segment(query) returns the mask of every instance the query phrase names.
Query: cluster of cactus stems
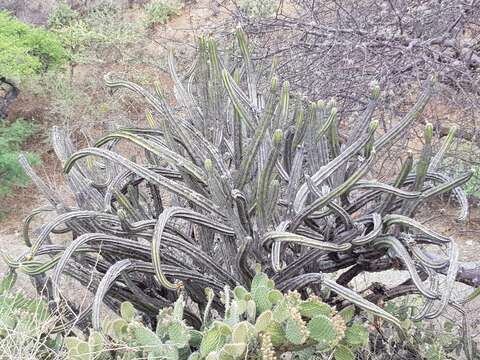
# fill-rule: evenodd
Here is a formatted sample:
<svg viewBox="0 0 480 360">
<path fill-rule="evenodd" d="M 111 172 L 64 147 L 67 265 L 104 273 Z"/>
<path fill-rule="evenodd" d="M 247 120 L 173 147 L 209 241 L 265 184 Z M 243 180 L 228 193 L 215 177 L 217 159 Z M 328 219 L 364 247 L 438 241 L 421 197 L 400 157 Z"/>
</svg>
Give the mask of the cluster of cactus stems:
<svg viewBox="0 0 480 360">
<path fill-rule="evenodd" d="M 31 275 L 52 303 L 56 304 L 64 317 L 54 330 L 62 331 L 76 324 L 87 324 L 90 318 L 95 330 L 100 328 L 100 307 L 102 303 L 118 311 L 122 302 L 129 301 L 147 318 L 155 319 L 159 308 L 173 305 L 181 290 L 186 300 L 185 321 L 198 330 L 202 324 L 201 310 L 207 305 L 215 311 L 229 313 L 240 310 L 228 305 L 226 311 L 218 298 L 210 300 L 203 290 L 207 287 L 218 293 L 226 287 L 252 286 L 257 263 L 282 292 L 298 290 L 303 297 L 329 290 L 331 295 L 326 302 L 339 304 L 339 309 L 351 303 L 399 326 L 397 319 L 347 286 L 355 275 L 364 271 L 377 271 L 400 267 L 410 274 L 409 292 L 417 292 L 425 297 L 425 306 L 416 314 L 417 319 L 437 317 L 449 305 L 455 306 L 463 299 L 453 299 L 452 290 L 459 268 L 458 251 L 453 239 L 433 231 L 413 218 L 422 203 L 440 194 L 451 193 L 460 205 L 459 220 L 465 219 L 468 211 L 466 197 L 460 186 L 470 178 L 471 172 L 454 179 L 437 172 L 439 165 L 453 138 L 453 130 L 439 150 L 433 152 L 432 125 L 426 125 L 424 149 L 417 160 L 408 154 L 397 178 L 388 183 L 366 178 L 374 166 L 377 154 L 391 147 L 420 116 L 432 92 L 432 85 L 427 86 L 409 112 L 392 129 L 380 132 L 373 114 L 381 92 L 377 86 L 372 87 L 370 102 L 347 134 L 340 134 L 335 100 L 306 103 L 304 99 L 290 93 L 288 83 L 275 78 L 275 63 L 268 74 L 257 72 L 245 34 L 238 28 L 236 53 L 219 53 L 213 38 L 200 37 L 196 60 L 183 76 L 177 73 L 173 53 L 168 60 L 177 105 L 173 108 L 159 84 L 153 94 L 134 83 L 107 75 L 105 84 L 113 90 L 125 88 L 144 97 L 150 108 L 147 112 L 145 128 L 121 128 L 100 139 L 92 146 L 77 151 L 65 131 L 55 127 L 52 137 L 55 152 L 63 163 L 66 180 L 72 190 L 75 206 L 37 175 L 24 158 L 20 159 L 26 171 L 52 205 L 35 211 L 24 223 L 23 238 L 29 249 L 19 258 L 4 257 L 11 269 Z M 94 301 L 85 308 L 78 309 L 62 292 L 62 275 L 73 277 L 95 293 Z M 298 309 L 292 308 L 289 312 L 286 328 L 298 333 L 288 341 L 301 343 L 312 337 L 312 322 L 299 323 Z M 30 223 L 35 216 L 46 211 L 55 211 L 59 216 L 43 226 L 35 237 L 30 236 Z M 278 341 L 275 333 L 261 337 L 265 352 Z M 251 297 L 267 300 L 268 286 L 252 292 Z M 56 240 L 56 234 L 69 234 L 71 241 L 65 244 Z M 339 281 L 327 274 L 349 268 Z M 271 305 L 267 302 L 256 307 L 264 312 Z M 270 85 L 264 86 L 265 77 L 270 78 Z"/>
<path fill-rule="evenodd" d="M 200 330 L 196 330 L 184 321 L 185 300 L 181 294 L 173 306 L 162 309 L 157 318 L 155 332 L 145 325 L 130 302 L 121 303 L 121 318 L 111 321 L 104 321 L 101 331 L 92 331 L 87 340 L 76 337 L 66 337 L 65 342 L 69 357 L 73 360 L 106 359 L 181 359 L 198 360 L 202 359 L 215 360 L 254 359 L 273 360 L 288 355 L 307 359 L 309 355 L 302 356 L 302 350 L 312 348 L 319 354 L 334 355 L 337 360 L 354 360 L 354 351 L 365 346 L 368 342 L 368 331 L 364 326 L 352 321 L 355 311 L 352 305 L 337 313 L 317 296 L 313 294 L 303 300 L 298 292 L 280 293 L 265 273 L 258 272 L 252 280 L 250 292 L 238 284 L 233 290 L 226 285 L 221 295 L 221 301 L 224 307 L 223 318 L 216 317 L 209 306 L 205 307 Z M 206 288 L 206 294 L 209 305 L 214 299 L 213 290 Z"/>
</svg>

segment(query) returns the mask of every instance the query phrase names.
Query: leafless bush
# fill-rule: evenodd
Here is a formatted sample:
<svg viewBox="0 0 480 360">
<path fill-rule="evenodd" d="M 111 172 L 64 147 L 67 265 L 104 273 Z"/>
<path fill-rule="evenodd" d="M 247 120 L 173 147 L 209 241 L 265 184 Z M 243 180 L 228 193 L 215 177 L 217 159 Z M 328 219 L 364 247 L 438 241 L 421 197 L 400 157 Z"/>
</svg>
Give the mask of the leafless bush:
<svg viewBox="0 0 480 360">
<path fill-rule="evenodd" d="M 354 115 L 366 107 L 365 90 L 371 82 L 378 82 L 384 91 L 383 108 L 385 118 L 396 118 L 412 100 L 421 81 L 431 76 L 437 77 L 439 84 L 436 95 L 424 119 L 433 122 L 440 137 L 445 136 L 452 124 L 460 128 L 456 136 L 477 146 L 480 142 L 478 131 L 480 100 L 480 2 L 456 0 L 447 1 L 375 0 L 347 1 L 325 0 L 294 0 L 290 2 L 281 0 L 275 15 L 262 19 L 249 17 L 238 6 L 234 22 L 241 23 L 257 44 L 255 48 L 257 60 L 276 56 L 279 61 L 278 72 L 285 79 L 290 81 L 294 88 L 314 99 L 323 99 L 335 95 L 343 112 Z M 466 152 L 465 160 L 472 162 L 471 147 Z M 381 119 L 382 126 L 389 127 L 385 120 Z"/>
</svg>

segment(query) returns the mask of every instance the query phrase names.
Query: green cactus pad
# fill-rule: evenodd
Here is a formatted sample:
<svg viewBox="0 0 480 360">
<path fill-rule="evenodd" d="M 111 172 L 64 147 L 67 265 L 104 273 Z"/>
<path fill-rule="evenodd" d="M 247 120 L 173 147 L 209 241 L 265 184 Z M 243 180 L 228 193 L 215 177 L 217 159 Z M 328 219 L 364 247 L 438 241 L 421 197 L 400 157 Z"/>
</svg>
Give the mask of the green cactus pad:
<svg viewBox="0 0 480 360">
<path fill-rule="evenodd" d="M 99 353 L 103 351 L 104 343 L 102 335 L 98 332 L 93 331 L 90 335 L 88 341 L 90 352 L 95 353 Z"/>
<path fill-rule="evenodd" d="M 249 294 L 247 290 L 242 286 L 236 286 L 233 291 L 234 295 L 234 298 L 237 300 L 245 300 L 246 296 Z"/>
<path fill-rule="evenodd" d="M 270 290 L 268 294 L 268 301 L 272 303 L 272 304 L 276 304 L 280 302 L 283 298 L 283 294 L 278 290 Z"/>
<path fill-rule="evenodd" d="M 136 311 L 133 305 L 129 302 L 123 302 L 121 305 L 120 312 L 123 319 L 128 322 L 131 322 L 134 318 L 136 314 Z"/>
<path fill-rule="evenodd" d="M 269 280 L 268 276 L 265 273 L 259 272 L 258 271 L 252 280 L 251 287 L 252 292 L 259 287 L 262 286 L 269 288 Z"/>
<path fill-rule="evenodd" d="M 355 358 L 354 354 L 353 353 L 349 348 L 345 346 L 340 344 L 335 349 L 334 356 L 335 360 L 354 360 Z"/>
<path fill-rule="evenodd" d="M 80 341 L 77 345 L 77 346 L 76 350 L 77 356 L 75 356 L 75 360 L 89 360 L 90 358 L 90 350 L 87 342 L 83 341 Z"/>
<path fill-rule="evenodd" d="M 190 338 L 190 334 L 187 327 L 183 322 L 179 320 L 175 320 L 168 328 L 168 334 L 169 338 L 177 347 L 182 348 L 188 345 Z"/>
<path fill-rule="evenodd" d="M 203 335 L 202 332 L 198 331 L 199 330 L 190 329 L 189 332 L 190 336 L 189 345 L 196 348 L 199 346 L 200 346 L 202 339 Z"/>
<path fill-rule="evenodd" d="M 336 339 L 336 332 L 333 323 L 331 319 L 324 315 L 318 315 L 311 319 L 308 324 L 307 327 L 310 332 L 310 338 L 320 343 L 327 343 Z"/>
<path fill-rule="evenodd" d="M 234 358 L 239 358 L 245 352 L 247 345 L 246 343 L 231 343 L 223 345 L 222 353 L 224 352 L 233 357 Z"/>
<path fill-rule="evenodd" d="M 298 310 L 303 317 L 313 318 L 314 317 L 321 314 L 327 316 L 327 317 L 331 316 L 331 307 L 328 305 L 317 300 L 307 300 L 297 305 Z"/>
<path fill-rule="evenodd" d="M 66 348 L 66 349 L 70 351 L 71 350 L 76 349 L 81 340 L 75 337 L 66 337 L 64 340 L 64 345 Z"/>
<path fill-rule="evenodd" d="M 234 301 L 237 305 L 237 311 L 239 316 L 243 315 L 246 311 L 247 305 L 247 301 L 243 300 L 236 300 Z M 249 296 L 251 295 L 249 294 L 248 294 Z"/>
<path fill-rule="evenodd" d="M 117 319 L 112 322 L 111 328 L 112 334 L 115 338 L 122 339 L 128 334 L 127 327 L 128 329 L 128 323 L 123 319 Z"/>
<path fill-rule="evenodd" d="M 273 319 L 278 322 L 282 322 L 289 318 L 290 314 L 289 315 L 288 305 L 286 301 L 282 301 L 274 308 L 273 313 Z"/>
<path fill-rule="evenodd" d="M 154 332 L 149 329 L 145 327 L 140 325 L 133 328 L 133 335 L 137 344 L 145 351 L 151 350 L 155 350 L 155 348 L 163 346 L 162 342 Z"/>
<path fill-rule="evenodd" d="M 270 310 L 272 308 L 272 304 L 268 299 L 268 295 L 270 291 L 269 287 L 263 286 L 257 286 L 253 292 L 253 297 L 254 301 L 255 301 L 257 314 L 267 310 Z"/>
<path fill-rule="evenodd" d="M 354 305 L 350 305 L 345 308 L 341 310 L 338 314 L 339 315 L 342 317 L 346 324 L 352 320 L 355 313 L 355 307 Z"/>
<path fill-rule="evenodd" d="M 255 324 L 255 329 L 257 332 L 261 332 L 265 330 L 269 325 L 272 321 L 273 316 L 272 311 L 269 310 L 262 312 L 258 317 Z"/>
<path fill-rule="evenodd" d="M 345 335 L 345 340 L 349 345 L 358 346 L 360 347 L 368 344 L 369 336 L 367 329 L 363 326 L 359 324 L 353 324 L 351 327 L 347 328 Z"/>
<path fill-rule="evenodd" d="M 218 327 L 215 326 L 205 332 L 200 345 L 200 351 L 201 355 L 205 357 L 205 356 L 222 348 L 225 343 L 226 337 L 222 332 L 222 330 Z"/>
<path fill-rule="evenodd" d="M 251 325 L 250 323 L 244 321 L 237 324 L 233 327 L 232 334 L 232 342 L 236 343 L 240 343 L 247 342 L 249 337 L 249 332 Z"/>
<path fill-rule="evenodd" d="M 295 345 L 299 345 L 303 344 L 306 340 L 303 330 L 301 326 L 298 322 L 291 318 L 289 318 L 286 323 L 285 330 L 285 336 L 287 340 L 291 343 Z"/>
<path fill-rule="evenodd" d="M 246 312 L 247 316 L 247 320 L 251 321 L 249 322 L 254 322 L 256 317 L 256 305 L 255 301 L 251 300 L 249 300 L 248 302 L 247 300 Z"/>
<path fill-rule="evenodd" d="M 176 302 L 175 301 L 173 312 L 173 318 L 177 320 L 182 320 L 184 315 L 184 300 L 183 295 L 180 295 Z"/>
<path fill-rule="evenodd" d="M 284 343 L 286 338 L 285 336 L 285 332 L 282 325 L 278 322 L 274 321 L 273 320 L 267 328 L 266 328 L 264 332 L 270 335 L 272 344 L 274 346 L 279 346 Z"/>
</svg>

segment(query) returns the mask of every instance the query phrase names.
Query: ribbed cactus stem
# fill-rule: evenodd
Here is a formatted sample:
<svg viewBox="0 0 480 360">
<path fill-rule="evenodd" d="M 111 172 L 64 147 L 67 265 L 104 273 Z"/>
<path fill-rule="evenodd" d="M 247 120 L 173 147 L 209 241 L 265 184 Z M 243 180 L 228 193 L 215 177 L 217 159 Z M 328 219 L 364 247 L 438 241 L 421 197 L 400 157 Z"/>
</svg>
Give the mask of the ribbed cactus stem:
<svg viewBox="0 0 480 360">
<path fill-rule="evenodd" d="M 371 87 L 371 97 L 374 99 L 378 99 L 380 95 L 380 91 L 381 91 L 379 84 L 376 81 L 372 83 L 370 87 Z"/>
<path fill-rule="evenodd" d="M 416 171 L 415 190 L 420 191 L 422 190 L 425 179 L 429 166 L 432 154 L 432 146 L 431 146 L 433 134 L 433 127 L 431 123 L 427 123 L 424 133 L 424 145 L 421 156 L 418 162 L 416 167 Z"/>
</svg>

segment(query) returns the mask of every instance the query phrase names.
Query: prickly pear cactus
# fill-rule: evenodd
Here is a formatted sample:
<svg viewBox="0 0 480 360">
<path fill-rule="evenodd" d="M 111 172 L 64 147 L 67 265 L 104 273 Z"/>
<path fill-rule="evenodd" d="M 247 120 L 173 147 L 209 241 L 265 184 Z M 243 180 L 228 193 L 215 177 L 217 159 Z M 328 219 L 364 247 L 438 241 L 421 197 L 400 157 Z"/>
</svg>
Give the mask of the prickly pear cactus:
<svg viewBox="0 0 480 360">
<path fill-rule="evenodd" d="M 115 349 L 115 358 L 128 359 L 145 358 L 149 359 L 222 360 L 249 359 L 278 359 L 282 356 L 294 356 L 299 359 L 310 358 L 316 354 L 334 355 L 335 359 L 348 360 L 353 358 L 355 351 L 365 346 L 368 342 L 368 333 L 365 327 L 358 323 L 352 323 L 354 308 L 349 306 L 338 313 L 314 294 L 304 300 L 298 292 L 289 292 L 285 294 L 276 289 L 272 280 L 258 270 L 252 281 L 250 291 L 241 285 L 232 289 L 225 287 L 219 298 L 224 306 L 223 318 L 210 314 L 210 304 L 205 307 L 204 322 L 200 331 L 189 327 L 184 319 L 184 300 L 182 294 L 172 307 L 160 309 L 155 331 L 142 324 L 140 315 L 130 303 L 122 303 L 120 311 L 122 318 L 106 323 L 103 328 L 103 334 L 93 331 L 88 339 L 68 338 L 64 342 L 72 360 L 113 359 L 112 349 Z M 206 289 L 209 299 L 214 300 L 214 294 L 210 289 Z"/>
<path fill-rule="evenodd" d="M 61 334 L 53 334 L 52 330 L 54 326 L 55 320 L 49 312 L 47 303 L 41 299 L 37 298 L 31 298 L 14 288 L 16 280 L 16 272 L 10 272 L 0 280 L 0 358 L 19 359 L 24 358 L 28 355 L 30 358 L 47 359 L 47 360 L 56 358 L 60 350 L 63 340 Z"/>
</svg>

